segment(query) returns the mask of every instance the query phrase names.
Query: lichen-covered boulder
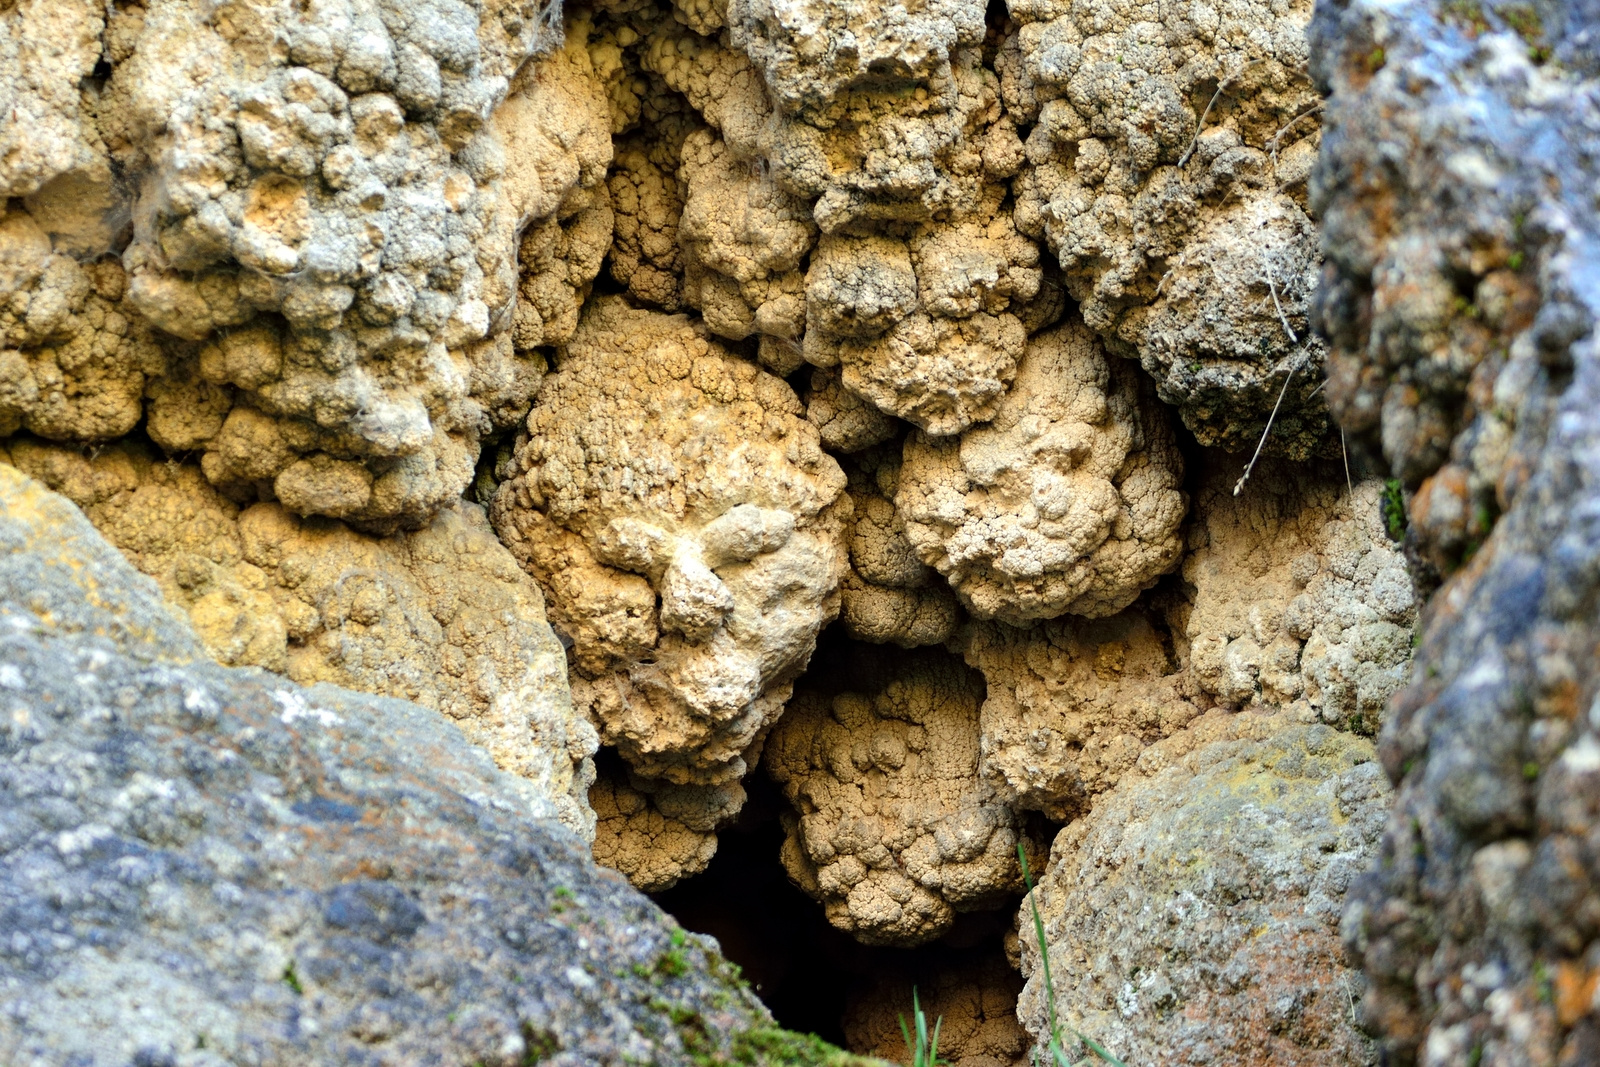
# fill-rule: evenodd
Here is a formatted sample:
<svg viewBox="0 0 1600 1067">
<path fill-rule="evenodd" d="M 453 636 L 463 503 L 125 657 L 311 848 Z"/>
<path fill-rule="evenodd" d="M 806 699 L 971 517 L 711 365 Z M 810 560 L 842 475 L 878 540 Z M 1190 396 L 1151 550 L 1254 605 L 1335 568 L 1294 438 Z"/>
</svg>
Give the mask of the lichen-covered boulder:
<svg viewBox="0 0 1600 1067">
<path fill-rule="evenodd" d="M 464 501 L 444 511 L 421 530 L 380 540 L 334 522 L 301 520 L 273 502 L 242 508 L 217 494 L 194 465 L 165 462 L 134 444 L 117 443 L 88 459 L 77 450 L 19 438 L 0 450 L 0 462 L 9 462 L 76 503 L 104 537 L 158 584 L 167 602 L 185 612 L 208 653 L 226 666 L 261 666 L 305 685 L 323 682 L 414 702 L 443 712 L 503 769 L 529 782 L 533 815 L 558 818 L 580 836 L 592 836 L 594 819 L 586 801 L 597 738 L 592 725 L 571 707 L 564 652 L 545 621 L 541 592 L 494 537 L 480 507 Z"/>
<path fill-rule="evenodd" d="M 1376 1052 L 1351 1015 L 1362 981 L 1345 963 L 1337 929 L 1345 888 L 1374 852 L 1390 794 L 1370 741 L 1286 714 L 1213 712 L 1146 751 L 1132 771 L 1086 815 L 1059 832 L 1034 897 L 1043 919 L 1059 1018 L 1069 1052 L 1079 1045 L 1073 1031 L 1091 1037 L 1127 1063 L 1341 1066 L 1377 1063 Z M 1021 916 L 1023 973 L 1029 978 L 1019 1002 L 1019 1017 L 1037 1039 L 1049 1038 L 1048 1008 L 1030 904 L 1025 901 Z"/>
<path fill-rule="evenodd" d="M 321 684 L 309 689 L 259 670 L 230 670 L 210 662 L 189 627 L 69 503 L 8 466 L 0 465 L 0 704 L 8 724 L 0 757 L 0 1060 L 12 1064 L 348 1062 L 618 1065 L 628 1062 L 868 1065 L 774 1026 L 763 1006 L 732 975 L 709 940 L 688 934 L 614 874 L 595 867 L 582 841 L 555 822 L 528 816 L 529 783 L 501 772 L 436 711 Z"/>
<path fill-rule="evenodd" d="M 728 353 L 683 318 L 630 309 L 618 298 L 593 303 L 531 413 L 491 512 L 501 538 L 547 593 L 552 623 L 572 641 L 574 699 L 638 774 L 682 785 L 736 782 L 748 770 L 745 756 L 777 718 L 822 626 L 835 617 L 844 563 L 845 479 L 785 382 Z"/>
<path fill-rule="evenodd" d="M 1137 371 L 1105 355 L 1100 343 L 1083 326 L 1068 323 L 1030 340 L 1015 382 L 991 422 L 952 439 L 917 433 L 907 439 L 895 502 L 909 538 L 924 562 L 939 570 L 974 616 L 1017 624 L 1066 613 L 1102 617 L 1120 611 L 1177 562 L 1182 547 L 1179 529 L 1187 503 L 1181 487 L 1183 464 L 1166 412 Z"/>
<path fill-rule="evenodd" d="M 866 944 L 917 945 L 949 931 L 957 912 L 995 907 L 1019 885 L 1016 851 L 1020 831 L 1013 813 L 979 775 L 979 710 L 983 693 L 982 678 L 947 654 L 927 649 L 849 663 L 850 650 L 832 649 L 825 689 L 800 689 L 767 742 L 763 764 L 790 802 L 782 860 L 792 880 L 823 905 L 829 921 Z"/>
</svg>

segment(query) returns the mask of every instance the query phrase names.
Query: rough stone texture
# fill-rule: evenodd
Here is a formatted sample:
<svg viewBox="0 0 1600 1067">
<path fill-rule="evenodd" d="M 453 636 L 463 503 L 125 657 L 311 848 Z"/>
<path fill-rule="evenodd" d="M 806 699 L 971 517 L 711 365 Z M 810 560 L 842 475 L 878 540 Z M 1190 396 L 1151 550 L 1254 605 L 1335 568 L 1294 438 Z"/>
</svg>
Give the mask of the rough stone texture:
<svg viewBox="0 0 1600 1067">
<path fill-rule="evenodd" d="M 111 258 L 80 263 L 70 249 L 55 251 L 51 234 L 29 211 L 11 209 L 0 214 L 0 349 L 0 438 L 23 428 L 47 438 L 95 441 L 114 438 L 132 430 L 141 417 L 146 384 L 167 369 L 167 356 L 140 315 L 127 302 L 126 272 Z"/>
<path fill-rule="evenodd" d="M 10 299 L 0 322 L 0 434 L 22 427 L 50 439 L 96 441 L 126 434 L 145 409 L 152 439 L 171 453 L 203 452 L 208 480 L 239 499 L 276 498 L 295 513 L 331 515 L 381 532 L 422 525 L 468 484 L 481 435 L 521 418 L 545 369 L 533 346 L 564 340 L 612 237 L 605 174 L 611 155 L 607 102 L 585 50 L 588 25 L 579 18 L 561 48 L 559 10 L 519 0 L 412 8 L 336 0 L 295 9 L 242 8 L 221 19 L 187 0 L 164 0 L 104 14 L 31 3 L 6 11 L 4 40 L 12 55 L 0 100 L 28 139 L 0 147 L 0 195 L 23 198 L 0 224 L 0 278 Z"/>
<path fill-rule="evenodd" d="M 1135 607 L 1105 619 L 1061 618 L 1021 629 L 998 623 L 973 623 L 957 639 L 968 664 L 982 672 L 988 686 L 980 717 L 982 774 L 1007 802 L 1018 809 L 1037 809 L 1059 822 L 1085 814 L 1096 795 L 1110 788 L 1135 762 L 1146 745 L 1186 725 L 1200 712 L 1174 654 L 1173 638 L 1158 615 Z"/>
<path fill-rule="evenodd" d="M 261 666 L 307 685 L 323 681 L 370 693 L 409 700 L 445 713 L 504 770 L 529 780 L 538 799 L 532 815 L 558 818 L 583 837 L 593 836 L 593 816 L 586 802 L 597 738 L 592 725 L 573 711 L 567 687 L 564 651 L 545 622 L 541 592 L 494 537 L 480 508 L 465 501 L 442 512 L 423 530 L 380 540 L 334 522 L 297 519 L 275 504 L 257 504 L 242 510 L 212 489 L 194 465 L 163 462 L 135 444 L 114 444 L 90 459 L 73 449 L 20 439 L 0 450 L 0 462 L 9 462 L 75 502 L 104 536 L 159 585 L 166 600 L 186 613 L 209 654 L 226 666 Z"/>
<path fill-rule="evenodd" d="M 1259 703 L 1279 707 L 1304 699 L 1326 723 L 1372 735 L 1382 723 L 1387 700 L 1409 677 L 1417 603 L 1401 547 L 1388 537 L 1382 512 L 1383 482 L 1372 478 L 1355 485 L 1353 497 L 1337 464 L 1314 465 L 1268 460 L 1258 464 L 1239 496 L 1233 495 L 1236 464 L 1214 454 L 1196 499 L 1182 576 L 1195 592 L 1183 627 L 1189 642 L 1189 668 L 1199 690 L 1227 708 Z"/>
<path fill-rule="evenodd" d="M 717 830 L 739 813 L 747 796 L 738 781 L 723 785 L 676 785 L 669 782 L 644 778 L 613 765 L 601 770 L 587 797 L 597 820 L 593 852 L 598 863 L 623 873 L 638 890 L 653 893 L 668 889 L 683 879 L 704 871 L 718 849 Z"/>
<path fill-rule="evenodd" d="M 697 130 L 684 140 L 678 174 L 686 195 L 678 231 L 684 261 L 686 301 L 701 311 L 708 330 L 735 341 L 759 333 L 763 363 L 780 375 L 791 373 L 802 364 L 800 340 L 805 324 L 805 277 L 801 267 L 817 232 L 808 204 L 784 191 L 763 168 L 740 158 L 709 130 Z"/>
<path fill-rule="evenodd" d="M 1002 954 L 992 950 L 981 953 L 941 947 L 946 963 L 931 974 L 924 971 L 914 977 L 895 972 L 879 977 L 868 990 L 850 1004 L 843 1022 L 847 1046 L 899 1062 L 907 1058 L 900 1024 L 901 1016 L 909 1022 L 913 988 L 928 1019 L 940 1019 L 939 1057 L 953 1067 L 1032 1067 L 1032 1040 L 1017 1020 L 1016 1001 L 1024 982 Z"/>
<path fill-rule="evenodd" d="M 1595 130 L 1600 130 L 1600 46 L 1594 5 L 1327 4 L 1312 26 L 1318 78 L 1330 94 L 1326 147 L 1314 184 L 1326 226 L 1328 262 L 1318 310 L 1330 338 L 1329 403 L 1342 422 L 1411 486 L 1409 540 L 1449 578 L 1430 602 L 1412 683 L 1395 698 L 1379 747 L 1384 767 L 1399 789 L 1378 860 L 1351 892 L 1345 939 L 1372 983 L 1362 1011 L 1394 1063 L 1583 1064 L 1600 1057 L 1594 997 L 1600 886 L 1594 845 L 1600 718 L 1595 715 L 1597 422 L 1600 400 L 1597 175 Z"/>
<path fill-rule="evenodd" d="M 1121 0 L 1021 0 L 1008 8 L 1019 26 L 997 59 L 1014 119 L 1033 125 L 1025 146 L 1028 163 L 1014 185 L 1018 228 L 1049 242 L 1088 324 L 1119 354 L 1136 356 L 1202 443 L 1237 451 L 1252 449 L 1288 376 L 1294 376 L 1268 446 L 1302 459 L 1320 444 L 1327 430 L 1327 414 L 1313 397 L 1323 348 L 1307 327 L 1306 306 L 1319 269 L 1316 226 L 1307 213 L 1305 184 L 1318 142 L 1317 95 L 1308 79 L 1305 34 L 1311 0 L 1274 4 L 1237 0 L 1198 7 L 1160 7 Z"/>
<path fill-rule="evenodd" d="M 1146 751 L 1132 771 L 1086 815 L 1059 832 L 1035 896 L 1044 922 L 1061 1025 L 1090 1036 L 1129 1064 L 1341 1067 L 1378 1062 L 1370 1042 L 1352 1022 L 1361 979 L 1344 965 L 1338 930 L 1342 895 L 1376 848 L 1390 793 L 1369 741 L 1291 715 L 1216 711 Z M 1036 940 L 1022 936 L 1022 967 L 1028 981 L 1019 1002 L 1019 1016 L 1035 1037 L 1048 1035 L 1047 1008 Z M 1027 902 L 1021 916 L 1024 936 L 1034 927 Z"/>
<path fill-rule="evenodd" d="M 747 770 L 747 754 L 776 719 L 823 626 L 838 614 L 838 584 L 845 566 L 843 474 L 820 445 L 792 390 L 780 380 L 729 354 L 682 318 L 629 309 L 618 299 L 593 303 L 520 434 L 509 478 L 498 489 L 492 513 L 498 534 L 548 594 L 552 623 L 572 641 L 574 703 L 600 722 L 604 743 L 614 745 L 637 773 L 681 785 L 735 783 Z"/>
<path fill-rule="evenodd" d="M 979 709 L 983 694 L 983 679 L 947 654 L 930 650 L 874 657 L 854 655 L 850 649 L 833 649 L 820 676 L 827 688 L 799 689 L 768 741 L 763 764 L 795 810 L 785 814 L 784 867 L 802 890 L 822 902 L 829 922 L 867 944 L 916 945 L 949 931 L 957 911 L 995 907 L 1020 884 L 1015 852 L 1020 832 L 1012 812 L 979 777 Z"/>
<path fill-rule="evenodd" d="M 849 454 L 883 443 L 896 435 L 897 424 L 895 419 L 844 387 L 838 369 L 814 368 L 809 377 L 809 387 L 803 395 L 807 420 L 817 426 L 823 447 L 832 452 Z"/>
<path fill-rule="evenodd" d="M 842 581 L 840 625 L 852 639 L 874 643 L 894 643 L 906 648 L 943 643 L 953 635 L 963 616 L 958 601 L 944 581 L 919 559 L 905 532 L 903 520 L 893 505 L 901 464 L 899 443 L 891 442 L 847 458 L 844 462 L 854 514 L 848 537 L 850 569 Z"/>
<path fill-rule="evenodd" d="M 950 440 L 917 433 L 907 439 L 895 503 L 921 560 L 941 572 L 974 616 L 1019 624 L 1068 613 L 1104 617 L 1124 608 L 1179 559 L 1186 496 L 1180 489 L 1183 463 L 1164 410 L 1141 375 L 1120 361 L 1106 358 L 1098 341 L 1083 326 L 1069 323 L 1030 340 L 1015 384 L 1001 402 L 993 422 Z"/>
<path fill-rule="evenodd" d="M 70 504 L 8 467 L 0 466 L 0 686 L 7 726 L 0 742 L 1 862 L 0 1059 L 15 1065 L 276 1062 L 435 1064 L 865 1063 L 773 1029 L 764 1008 L 729 975 L 713 946 L 686 933 L 614 874 L 596 869 L 579 840 L 555 822 L 527 817 L 528 783 L 496 771 L 486 756 L 432 710 L 323 685 L 307 689 L 256 670 L 229 670 L 206 661 L 198 639 Z"/>
</svg>

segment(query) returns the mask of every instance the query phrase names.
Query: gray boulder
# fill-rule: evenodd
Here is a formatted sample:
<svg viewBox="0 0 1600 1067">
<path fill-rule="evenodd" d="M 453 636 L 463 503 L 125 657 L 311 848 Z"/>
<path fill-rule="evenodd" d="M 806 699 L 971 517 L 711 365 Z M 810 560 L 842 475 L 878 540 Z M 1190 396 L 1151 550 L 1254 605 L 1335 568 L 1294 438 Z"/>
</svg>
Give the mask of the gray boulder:
<svg viewBox="0 0 1600 1067">
<path fill-rule="evenodd" d="M 1600 201 L 1600 7 L 1591 0 L 1516 2 L 1332 0 L 1320 4 L 1312 27 L 1314 74 L 1330 94 L 1313 194 L 1326 227 L 1319 315 L 1329 341 L 1328 404 L 1351 438 L 1381 453 L 1406 490 L 1407 548 L 1444 580 L 1428 608 L 1412 681 L 1392 703 L 1378 751 L 1398 794 L 1376 862 L 1349 894 L 1344 939 L 1370 980 L 1364 1020 L 1383 1036 L 1389 1064 L 1600 1064 L 1600 661 L 1600 333 Z"/>
<path fill-rule="evenodd" d="M 208 660 L 191 630 L 69 503 L 12 469 L 0 465 L 0 1062 L 11 1067 L 266 1064 L 618 1064 L 867 1063 L 778 1028 L 709 940 L 688 934 L 615 873 L 596 868 L 581 841 L 555 821 L 526 818 L 525 782 L 501 772 L 436 711 L 325 685 L 304 688 L 257 669 L 226 670 Z"/>
</svg>

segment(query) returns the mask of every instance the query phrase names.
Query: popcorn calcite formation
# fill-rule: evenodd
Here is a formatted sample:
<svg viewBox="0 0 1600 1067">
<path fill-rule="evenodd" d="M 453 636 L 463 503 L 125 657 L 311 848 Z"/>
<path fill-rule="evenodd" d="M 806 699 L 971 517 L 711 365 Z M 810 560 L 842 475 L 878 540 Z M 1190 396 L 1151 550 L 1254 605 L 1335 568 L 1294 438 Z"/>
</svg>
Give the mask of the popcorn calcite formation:
<svg viewBox="0 0 1600 1067">
<path fill-rule="evenodd" d="M 974 616 L 1019 624 L 1068 613 L 1101 618 L 1124 608 L 1179 559 L 1186 499 L 1181 487 L 1183 462 L 1164 412 L 1144 379 L 1127 363 L 1107 358 L 1098 341 L 1082 326 L 1066 324 L 1030 340 L 1016 383 L 1001 401 L 993 421 L 952 439 L 917 433 L 907 439 L 895 500 L 909 538 L 923 561 L 941 572 Z"/>
<path fill-rule="evenodd" d="M 1087 322 L 1120 354 L 1136 356 L 1202 443 L 1239 451 L 1253 447 L 1290 372 L 1295 371 L 1268 447 L 1300 459 L 1318 449 L 1327 430 L 1327 415 L 1314 395 L 1323 349 L 1308 325 L 1307 306 L 1320 269 L 1316 227 L 1306 203 L 1306 182 L 1319 137 L 1318 96 L 1310 82 L 1305 32 L 1312 6 L 1309 0 L 1272 5 L 1243 0 L 1168 10 L 1124 0 L 1103 5 L 1077 0 L 1023 0 L 1008 9 L 1019 26 L 997 66 L 1006 71 L 1006 103 L 1018 122 L 1032 124 L 1025 148 L 1028 163 L 1013 186 L 1018 229 L 1049 242 Z"/>
<path fill-rule="evenodd" d="M 728 352 L 684 318 L 636 310 L 616 298 L 593 302 L 531 413 L 491 512 L 498 531 L 512 552 L 549 593 L 552 621 L 572 642 L 574 701 L 601 724 L 603 737 L 642 775 L 684 785 L 733 783 L 747 771 L 746 755 L 777 719 L 823 625 L 838 615 L 838 585 L 845 566 L 844 525 L 850 511 L 843 476 L 787 384 Z"/>
<path fill-rule="evenodd" d="M 834 650 L 827 662 L 832 691 L 801 688 L 768 741 L 763 764 L 795 809 L 785 820 L 784 866 L 798 886 L 822 903 L 830 922 L 868 944 L 917 945 L 950 930 L 957 911 L 992 908 L 1018 887 L 1020 876 L 1015 858 L 1020 828 L 1013 813 L 978 775 L 982 678 L 949 654 L 930 650 L 886 656 L 852 657 L 848 650 Z"/>
</svg>

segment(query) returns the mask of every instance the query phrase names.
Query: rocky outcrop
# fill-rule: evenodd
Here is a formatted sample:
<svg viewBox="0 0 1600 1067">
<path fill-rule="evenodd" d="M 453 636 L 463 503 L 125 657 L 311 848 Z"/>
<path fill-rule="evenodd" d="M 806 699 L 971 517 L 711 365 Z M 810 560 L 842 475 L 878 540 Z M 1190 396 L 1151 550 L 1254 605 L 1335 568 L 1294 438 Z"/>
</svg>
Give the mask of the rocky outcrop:
<svg viewBox="0 0 1600 1067">
<path fill-rule="evenodd" d="M 155 579 L 168 603 L 186 612 L 208 654 L 227 666 L 261 666 L 306 686 L 320 681 L 410 701 L 443 712 L 502 768 L 530 783 L 531 815 L 558 818 L 583 837 L 593 836 L 594 818 L 587 799 L 597 738 L 593 727 L 571 707 L 563 650 L 545 620 L 542 595 L 491 532 L 480 507 L 464 501 L 441 512 L 425 529 L 378 539 L 333 522 L 300 520 L 273 502 L 243 509 L 215 492 L 195 465 L 167 462 L 132 444 L 115 444 L 87 459 L 75 449 L 22 439 L 0 450 L 0 462 L 9 462 L 76 503 L 99 531 L 141 571 Z"/>
<path fill-rule="evenodd" d="M 1074 1031 L 1092 1038 L 1128 1063 L 1277 1065 L 1290 1063 L 1333 1067 L 1377 1063 L 1375 1051 L 1352 1017 L 1361 979 L 1345 967 L 1338 930 L 1344 888 L 1371 858 L 1382 826 L 1390 793 L 1370 742 L 1289 713 L 1213 712 L 1144 752 L 1137 764 L 1088 814 L 1059 832 L 1034 898 L 1044 921 L 1058 1016 L 1071 1050 Z M 1022 909 L 1022 963 L 1028 981 L 1018 1005 L 1022 1021 L 1034 1034 L 1048 1034 L 1050 1013 L 1028 904 Z"/>
<path fill-rule="evenodd" d="M 1019 825 L 1013 813 L 979 775 L 979 710 L 983 693 L 982 679 L 949 655 L 930 650 L 892 655 L 859 655 L 831 649 L 827 689 L 801 688 L 769 740 L 763 764 L 794 808 L 784 816 L 787 834 L 781 857 L 792 880 L 823 905 L 830 922 L 868 944 L 917 945 L 949 931 L 957 911 L 993 908 L 1020 884 L 1016 858 Z"/>
<path fill-rule="evenodd" d="M 1015 383 L 990 422 L 955 439 L 915 434 L 907 440 L 895 499 L 910 540 L 924 562 L 941 572 L 974 616 L 1019 624 L 1069 613 L 1098 618 L 1122 610 L 1177 561 L 1186 499 L 1180 488 L 1183 464 L 1165 414 L 1136 372 L 1123 362 L 1108 360 L 1096 339 L 1083 326 L 1065 325 L 1030 341 Z"/>
<path fill-rule="evenodd" d="M 1600 1030 L 1594 1007 L 1596 880 L 1594 777 L 1600 758 L 1594 715 L 1596 414 L 1600 406 L 1595 181 L 1600 169 L 1590 131 L 1600 124 L 1600 55 L 1592 6 L 1348 2 L 1322 7 L 1312 28 L 1317 77 L 1329 93 L 1328 136 L 1314 181 L 1329 265 L 1320 296 L 1320 320 L 1330 339 L 1328 403 L 1352 436 L 1383 457 L 1407 490 L 1408 545 L 1446 579 L 1426 611 L 1417 669 L 1391 706 L 1379 753 L 1399 791 L 1378 859 L 1352 890 L 1344 936 L 1371 983 L 1362 1011 L 1394 1063 L 1578 1064 L 1600 1057 Z"/>
<path fill-rule="evenodd" d="M 1388 529 L 1384 483 L 1376 479 L 1342 485 L 1334 463 L 1317 466 L 1320 477 L 1307 477 L 1307 464 L 1266 461 L 1255 468 L 1245 489 L 1235 496 L 1234 465 L 1217 455 L 1198 493 L 1181 575 L 1195 594 L 1183 624 L 1196 688 L 1229 709 L 1252 705 L 1283 706 L 1304 700 L 1325 722 L 1371 735 L 1382 725 L 1387 700 L 1408 679 L 1418 602 L 1401 548 Z"/>
<path fill-rule="evenodd" d="M 1305 31 L 1312 5 L 1306 0 L 1282 4 L 1234 3 L 1157 12 L 1136 3 L 1091 4 L 1077 0 L 1024 0 L 1008 8 L 1019 26 L 997 59 L 1008 105 L 1018 123 L 1030 123 L 1025 166 L 1014 185 L 1018 229 L 1049 242 L 1086 322 L 1120 354 L 1136 356 L 1202 443 L 1239 451 L 1253 447 L 1280 392 L 1285 396 L 1270 444 L 1276 450 L 1304 459 L 1326 431 L 1327 416 L 1313 400 L 1322 346 L 1308 328 L 1306 306 L 1318 272 L 1317 231 L 1306 205 L 1306 181 L 1318 142 L 1318 97 L 1308 77 Z"/>
<path fill-rule="evenodd" d="M 793 391 L 779 379 L 728 353 L 685 319 L 630 309 L 618 300 L 593 304 L 530 416 L 493 504 L 495 526 L 512 552 L 549 592 L 552 622 L 572 641 L 574 699 L 639 775 L 678 787 L 735 788 L 782 709 L 823 625 L 838 614 L 838 583 L 844 567 L 843 523 L 849 509 L 839 465 L 822 451 Z M 726 798 L 707 801 L 720 818 L 739 810 Z"/>
<path fill-rule="evenodd" d="M 8 1063 L 224 1062 L 249 1059 L 347 1063 L 377 1055 L 396 1063 L 822 1063 L 866 1064 L 770 1026 L 770 1017 L 705 940 L 689 935 L 613 874 L 595 868 L 580 840 L 555 822 L 528 817 L 528 783 L 502 772 L 438 714 L 416 705 L 321 685 L 308 689 L 259 671 L 229 670 L 208 662 L 199 640 L 70 504 L 9 467 L 0 466 L 0 698 L 8 725 L 0 758 L 5 834 L 0 840 L 0 1057 Z"/>
</svg>

